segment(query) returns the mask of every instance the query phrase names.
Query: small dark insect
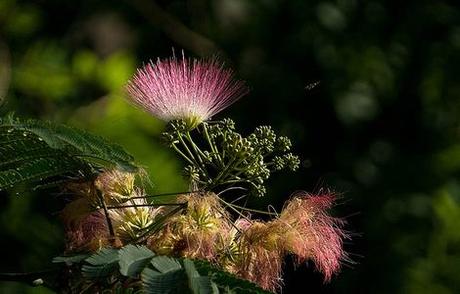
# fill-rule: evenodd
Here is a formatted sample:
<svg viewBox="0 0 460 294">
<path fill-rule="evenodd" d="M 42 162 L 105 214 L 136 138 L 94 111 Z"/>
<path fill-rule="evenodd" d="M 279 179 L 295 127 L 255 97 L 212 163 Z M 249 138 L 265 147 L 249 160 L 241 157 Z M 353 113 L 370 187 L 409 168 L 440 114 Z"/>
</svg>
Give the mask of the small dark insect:
<svg viewBox="0 0 460 294">
<path fill-rule="evenodd" d="M 320 81 L 314 81 L 316 82 L 312 82 L 308 84 L 305 88 L 307 90 L 311 90 L 318 86 L 320 83 Z"/>
</svg>

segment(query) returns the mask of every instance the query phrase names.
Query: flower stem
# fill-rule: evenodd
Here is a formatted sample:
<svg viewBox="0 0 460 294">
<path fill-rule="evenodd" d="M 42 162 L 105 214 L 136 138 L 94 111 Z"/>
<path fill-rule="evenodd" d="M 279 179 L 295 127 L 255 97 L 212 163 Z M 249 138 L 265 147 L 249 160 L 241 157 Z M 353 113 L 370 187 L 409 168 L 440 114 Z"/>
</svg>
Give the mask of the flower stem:
<svg viewBox="0 0 460 294">
<path fill-rule="evenodd" d="M 217 147 L 214 142 L 209 135 L 208 129 L 207 127 L 207 123 L 202 123 L 205 136 L 206 139 L 211 149 L 212 153 L 216 158 L 217 159 L 222 168 L 224 165 L 223 161 L 218 151 Z"/>
<path fill-rule="evenodd" d="M 238 210 L 234 207 L 233 206 L 233 205 L 225 201 L 219 197 L 217 198 L 226 206 L 237 213 L 240 216 L 246 219 L 246 220 L 250 221 L 252 220 L 243 214 Z"/>
<path fill-rule="evenodd" d="M 190 134 L 190 132 L 186 132 L 186 137 L 189 142 L 192 146 L 194 151 L 195 151 L 196 156 L 198 159 L 200 163 L 201 164 L 197 167 L 201 169 L 207 179 L 209 179 L 209 176 L 204 163 L 203 159 L 205 156 L 204 154 L 199 147 L 193 140 Z"/>
<path fill-rule="evenodd" d="M 102 205 L 106 219 L 110 236 L 114 239 L 115 235 L 112 222 L 109 215 L 108 209 L 105 202 L 104 198 L 101 191 L 97 190 L 97 195 L 99 199 L 101 205 Z"/>
<path fill-rule="evenodd" d="M 189 142 L 192 146 L 195 153 L 201 164 L 203 164 L 203 161 L 202 156 L 205 157 L 204 154 L 199 147 L 193 140 L 190 134 L 190 132 L 186 132 L 186 137 Z"/>
<path fill-rule="evenodd" d="M 178 195 L 185 194 L 190 194 L 195 193 L 200 191 L 185 191 L 183 192 L 172 192 L 159 194 L 151 195 L 140 196 L 132 197 L 128 198 L 131 199 L 141 199 L 152 198 L 166 196 Z"/>
<path fill-rule="evenodd" d="M 229 203 L 231 205 L 238 209 L 239 209 L 251 212 L 262 214 L 274 216 L 278 215 L 275 213 L 254 209 L 252 209 Z"/>
<path fill-rule="evenodd" d="M 177 133 L 178 137 L 180 142 L 182 145 L 186 150 L 190 157 L 193 162 L 194 165 L 197 166 L 198 166 L 198 165 L 195 158 L 193 154 L 190 150 L 185 142 L 182 137 L 182 134 L 178 132 Z"/>
<path fill-rule="evenodd" d="M 186 155 L 175 145 L 177 144 L 172 144 L 172 146 L 176 152 L 180 154 L 186 161 L 192 165 L 195 165 L 195 162 L 194 162 Z"/>
<path fill-rule="evenodd" d="M 224 176 L 226 176 L 226 175 L 232 166 L 235 160 L 235 157 L 233 157 L 227 164 L 219 173 L 215 178 L 214 177 L 213 183 L 211 186 L 211 188 L 218 186 L 220 184 L 219 180 L 224 179 L 225 179 Z"/>
<path fill-rule="evenodd" d="M 143 207 L 147 207 L 166 206 L 180 206 L 185 204 L 187 203 L 161 203 L 155 204 L 151 203 L 153 204 L 138 204 L 128 205 L 112 206 L 108 206 L 107 209 L 119 209 L 128 208 Z"/>
</svg>

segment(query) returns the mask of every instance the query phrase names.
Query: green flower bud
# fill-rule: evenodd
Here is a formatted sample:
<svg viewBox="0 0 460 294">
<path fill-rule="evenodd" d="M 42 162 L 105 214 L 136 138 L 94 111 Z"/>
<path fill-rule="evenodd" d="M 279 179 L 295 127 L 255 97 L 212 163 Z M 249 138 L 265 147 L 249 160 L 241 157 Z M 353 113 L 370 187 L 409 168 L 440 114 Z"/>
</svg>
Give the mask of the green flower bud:
<svg viewBox="0 0 460 294">
<path fill-rule="evenodd" d="M 168 132 L 163 132 L 161 135 L 161 141 L 166 145 L 169 147 L 171 147 L 175 144 L 179 142 L 177 136 L 174 135 Z"/>
<path fill-rule="evenodd" d="M 279 136 L 276 143 L 276 147 L 279 151 L 283 152 L 285 152 L 289 151 L 292 146 L 291 140 L 287 137 L 283 136 Z"/>
<path fill-rule="evenodd" d="M 285 166 L 285 162 L 283 158 L 279 156 L 275 156 L 272 161 L 274 168 L 274 169 L 278 171 L 284 169 L 286 165 Z"/>
<path fill-rule="evenodd" d="M 228 118 L 224 118 L 226 119 L 223 119 L 221 123 L 222 123 L 223 128 L 228 131 L 234 131 L 235 129 L 235 124 L 233 120 Z"/>
<path fill-rule="evenodd" d="M 263 178 L 259 176 L 260 177 L 255 178 L 254 182 L 261 185 L 262 184 L 264 183 L 264 179 Z"/>
<path fill-rule="evenodd" d="M 262 165 L 259 175 L 260 177 L 265 180 L 269 178 L 270 176 L 270 170 L 264 165 L 263 167 Z"/>
<path fill-rule="evenodd" d="M 188 165 L 190 166 L 185 167 L 184 170 L 184 175 L 187 179 L 188 178 L 193 181 L 198 181 L 200 178 L 200 173 L 198 169 L 196 167 L 192 166 Z"/>
<path fill-rule="evenodd" d="M 298 156 L 291 154 L 293 153 L 288 153 L 283 156 L 284 162 L 285 160 L 286 165 L 290 170 L 294 171 L 298 169 L 300 165 L 300 160 Z"/>
<path fill-rule="evenodd" d="M 268 126 L 260 126 L 255 129 L 254 133 L 249 136 L 249 138 L 253 146 L 257 149 L 264 153 L 270 153 L 274 151 L 274 144 L 276 140 L 276 135 L 272 129 Z"/>
<path fill-rule="evenodd" d="M 262 185 L 256 185 L 252 190 L 252 192 L 255 196 L 260 197 L 264 196 L 266 194 L 266 190 L 264 186 Z"/>
<path fill-rule="evenodd" d="M 170 127 L 172 130 L 177 131 L 180 133 L 186 132 L 186 131 L 190 130 L 190 129 L 186 121 L 182 120 L 172 120 L 171 122 L 170 120 L 168 127 Z"/>
</svg>

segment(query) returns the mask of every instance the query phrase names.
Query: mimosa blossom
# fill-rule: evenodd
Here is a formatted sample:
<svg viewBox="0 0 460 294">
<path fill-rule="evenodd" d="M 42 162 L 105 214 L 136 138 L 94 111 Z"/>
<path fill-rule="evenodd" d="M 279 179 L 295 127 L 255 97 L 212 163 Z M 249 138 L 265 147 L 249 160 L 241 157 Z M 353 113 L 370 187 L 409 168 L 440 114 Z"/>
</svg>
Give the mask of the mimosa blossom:
<svg viewBox="0 0 460 294">
<path fill-rule="evenodd" d="M 126 89 L 132 101 L 139 106 L 156 117 L 166 121 L 181 119 L 185 120 L 191 128 L 209 119 L 236 101 L 248 91 L 243 82 L 234 80 L 233 70 L 223 68 L 222 64 L 215 59 L 207 60 L 201 60 L 172 57 L 164 60 L 158 59 L 156 63 L 151 62 L 139 69 L 131 80 L 127 83 Z"/>
</svg>

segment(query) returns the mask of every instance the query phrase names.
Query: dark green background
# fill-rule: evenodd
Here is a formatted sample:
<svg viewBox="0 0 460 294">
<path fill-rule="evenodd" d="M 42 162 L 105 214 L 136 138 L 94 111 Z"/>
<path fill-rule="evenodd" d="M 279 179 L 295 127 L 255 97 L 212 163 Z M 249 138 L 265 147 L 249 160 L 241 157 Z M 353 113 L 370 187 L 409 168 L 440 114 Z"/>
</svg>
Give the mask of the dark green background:
<svg viewBox="0 0 460 294">
<path fill-rule="evenodd" d="M 171 56 L 173 47 L 178 52 L 184 48 L 186 56 L 206 56 L 216 53 L 248 83 L 252 92 L 217 117 L 233 117 L 244 134 L 259 124 L 271 124 L 278 132 L 292 137 L 296 152 L 303 156 L 302 169 L 295 174 L 281 173 L 272 178 L 268 196 L 259 203 L 261 209 L 271 202 L 280 207 L 293 191 L 301 189 L 314 192 L 323 187 L 331 188 L 343 194 L 333 215 L 346 217 L 353 239 L 345 245 L 355 264 L 348 266 L 329 284 L 323 285 L 321 275 L 313 271 L 311 265 L 294 271 L 290 262 L 286 262 L 285 293 L 460 293 L 460 9 L 457 1 L 390 1 L 216 0 L 162 1 L 138 0 L 26 1 L 0 0 L 0 96 L 3 100 L 2 114 L 13 111 L 22 116 L 44 118 L 77 126 L 105 136 L 121 144 L 146 167 L 152 178 L 154 192 L 170 192 L 185 189 L 180 174 L 181 165 L 170 151 L 161 145 L 159 135 L 165 125 L 124 102 L 122 87 L 137 67 L 151 59 Z M 21 193 L 17 195 L 1 195 L 0 236 L 2 252 L 0 271 L 35 271 L 49 266 L 49 259 L 62 251 L 62 233 L 56 214 L 59 195 Z M 26 288 L 14 283 L 0 283 L 0 293 L 47 293 L 46 289 Z M 316 81 L 320 83 L 312 89 L 308 86 Z"/>
</svg>

